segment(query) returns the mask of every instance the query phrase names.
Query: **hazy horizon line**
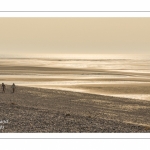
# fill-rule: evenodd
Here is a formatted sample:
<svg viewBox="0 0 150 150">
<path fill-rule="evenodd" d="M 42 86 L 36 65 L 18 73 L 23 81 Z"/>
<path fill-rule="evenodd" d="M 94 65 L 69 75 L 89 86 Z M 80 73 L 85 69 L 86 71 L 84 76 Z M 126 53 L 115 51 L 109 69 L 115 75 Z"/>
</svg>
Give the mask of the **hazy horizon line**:
<svg viewBox="0 0 150 150">
<path fill-rule="evenodd" d="M 57 59 L 81 59 L 85 60 L 92 59 L 96 60 L 103 59 L 150 59 L 150 54 L 107 54 L 109 53 L 101 54 L 79 54 L 76 53 L 72 54 L 0 54 L 0 58 L 3 59 L 9 59 L 13 58 L 13 59 L 17 58 L 15 59 L 32 58 L 51 59 L 51 60 L 55 59 L 59 60 Z"/>
</svg>

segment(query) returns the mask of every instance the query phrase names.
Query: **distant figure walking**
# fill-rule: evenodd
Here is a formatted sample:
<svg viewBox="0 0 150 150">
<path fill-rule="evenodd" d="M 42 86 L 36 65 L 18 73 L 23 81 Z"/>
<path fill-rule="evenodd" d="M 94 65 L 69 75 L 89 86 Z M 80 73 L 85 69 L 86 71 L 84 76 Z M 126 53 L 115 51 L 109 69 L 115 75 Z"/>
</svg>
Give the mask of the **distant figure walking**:
<svg viewBox="0 0 150 150">
<path fill-rule="evenodd" d="M 4 94 L 5 92 L 6 87 L 4 83 L 2 83 L 2 90 Z"/>
<path fill-rule="evenodd" d="M 16 87 L 14 83 L 12 85 L 13 94 L 15 91 L 15 89 Z"/>
</svg>

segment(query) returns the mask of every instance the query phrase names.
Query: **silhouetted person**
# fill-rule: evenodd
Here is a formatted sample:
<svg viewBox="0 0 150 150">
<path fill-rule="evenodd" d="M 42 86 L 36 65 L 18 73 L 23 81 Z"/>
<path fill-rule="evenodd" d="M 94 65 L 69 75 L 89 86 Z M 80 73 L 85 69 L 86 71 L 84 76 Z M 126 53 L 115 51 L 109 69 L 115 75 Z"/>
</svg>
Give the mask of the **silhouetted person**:
<svg viewBox="0 0 150 150">
<path fill-rule="evenodd" d="M 16 87 L 14 83 L 12 85 L 13 94 L 15 91 L 15 89 Z"/>
<path fill-rule="evenodd" d="M 5 92 L 6 87 L 4 83 L 2 83 L 2 90 L 4 94 Z"/>
</svg>

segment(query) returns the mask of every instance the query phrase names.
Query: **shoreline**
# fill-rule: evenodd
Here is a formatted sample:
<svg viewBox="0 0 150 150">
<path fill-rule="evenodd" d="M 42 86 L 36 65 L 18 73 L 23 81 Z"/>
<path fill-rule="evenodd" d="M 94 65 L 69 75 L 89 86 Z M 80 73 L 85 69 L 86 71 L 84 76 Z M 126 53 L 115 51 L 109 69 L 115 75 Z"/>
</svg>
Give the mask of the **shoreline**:
<svg viewBox="0 0 150 150">
<path fill-rule="evenodd" d="M 67 132 L 70 133 L 115 133 L 131 133 L 135 132 L 139 133 L 144 132 L 150 132 L 150 121 L 149 117 L 150 113 L 150 102 L 148 101 L 131 99 L 127 98 L 122 98 L 102 95 L 90 94 L 79 92 L 75 92 L 59 90 L 49 89 L 45 89 L 20 86 L 17 86 L 16 93 L 12 94 L 10 90 L 10 86 L 7 85 L 8 89 L 7 89 L 6 93 L 0 93 L 0 120 L 9 120 L 4 129 L 0 129 L 0 132 L 12 133 L 29 133 L 36 132 L 59 133 Z"/>
</svg>

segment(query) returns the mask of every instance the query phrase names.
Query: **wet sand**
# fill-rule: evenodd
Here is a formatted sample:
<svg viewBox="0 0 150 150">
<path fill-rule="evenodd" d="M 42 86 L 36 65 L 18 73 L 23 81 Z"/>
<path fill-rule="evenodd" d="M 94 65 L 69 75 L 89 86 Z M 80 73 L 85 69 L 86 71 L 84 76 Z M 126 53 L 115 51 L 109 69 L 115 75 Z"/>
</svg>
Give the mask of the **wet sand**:
<svg viewBox="0 0 150 150">
<path fill-rule="evenodd" d="M 89 60 L 85 59 L 81 60 L 73 59 L 60 59 L 24 58 L 25 59 L 17 58 L 11 59 L 0 59 L 0 82 L 4 82 L 7 84 L 11 84 L 14 82 L 20 86 L 37 87 L 49 89 L 67 90 L 72 91 L 78 92 L 82 92 L 94 94 L 103 94 L 109 96 L 113 96 L 131 98 L 139 99 L 144 100 L 150 100 L 150 60 L 138 59 L 140 60 L 132 59 L 107 59 Z"/>
<path fill-rule="evenodd" d="M 116 132 L 120 133 L 146 132 L 150 132 L 150 102 L 148 101 L 123 98 L 114 97 L 102 95 L 90 94 L 58 90 L 46 89 L 35 88 L 29 87 L 17 87 L 16 93 L 12 94 L 10 86 L 7 85 L 7 89 L 6 93 L 0 93 L 0 116 L 1 120 L 8 120 L 8 123 L 2 124 L 0 125 L 4 125 L 4 129 L 1 129 L 0 132 L 4 132 L 23 133 L 43 132 L 52 133 L 52 132 L 59 133 L 67 132 L 72 133 L 95 133 L 112 133 Z"/>
</svg>

